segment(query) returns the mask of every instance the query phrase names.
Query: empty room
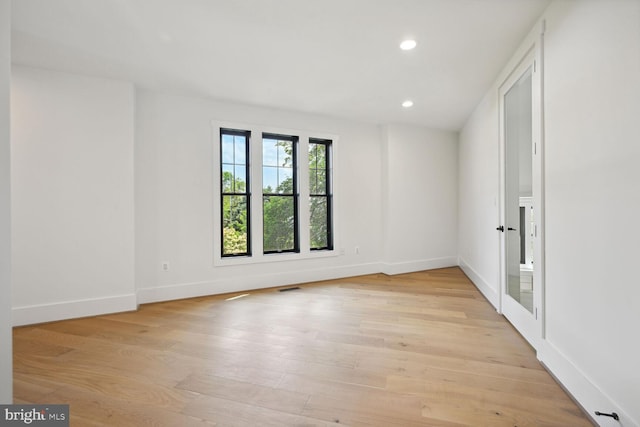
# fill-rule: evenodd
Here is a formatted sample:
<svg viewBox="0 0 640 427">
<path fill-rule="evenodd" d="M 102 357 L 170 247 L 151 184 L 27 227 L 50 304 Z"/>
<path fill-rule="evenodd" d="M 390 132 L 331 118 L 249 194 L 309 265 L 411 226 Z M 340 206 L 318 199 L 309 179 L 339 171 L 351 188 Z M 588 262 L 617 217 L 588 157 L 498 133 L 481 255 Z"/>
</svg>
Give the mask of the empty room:
<svg viewBox="0 0 640 427">
<path fill-rule="evenodd" d="M 162 426 L 569 426 L 640 427 L 640 282 L 632 267 L 640 256 L 640 229 L 636 225 L 640 201 L 640 0 L 0 0 L 0 425 Z"/>
</svg>

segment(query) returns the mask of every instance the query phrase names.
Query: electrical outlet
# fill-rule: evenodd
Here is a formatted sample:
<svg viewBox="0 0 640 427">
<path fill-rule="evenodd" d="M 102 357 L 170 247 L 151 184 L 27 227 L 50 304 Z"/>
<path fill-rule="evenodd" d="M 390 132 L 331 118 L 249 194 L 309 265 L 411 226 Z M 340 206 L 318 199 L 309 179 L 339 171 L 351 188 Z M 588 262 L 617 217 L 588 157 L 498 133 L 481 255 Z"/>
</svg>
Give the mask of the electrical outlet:
<svg viewBox="0 0 640 427">
<path fill-rule="evenodd" d="M 170 262 L 163 262 L 162 265 L 162 270 L 166 272 L 168 272 L 170 268 L 169 263 Z"/>
</svg>

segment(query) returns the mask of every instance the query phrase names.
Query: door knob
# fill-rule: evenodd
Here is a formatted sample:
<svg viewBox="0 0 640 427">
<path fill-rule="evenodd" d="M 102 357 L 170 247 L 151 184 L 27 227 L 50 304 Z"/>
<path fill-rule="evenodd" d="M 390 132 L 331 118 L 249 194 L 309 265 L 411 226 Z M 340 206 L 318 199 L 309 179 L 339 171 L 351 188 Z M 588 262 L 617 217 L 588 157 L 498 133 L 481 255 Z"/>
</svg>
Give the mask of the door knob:
<svg viewBox="0 0 640 427">
<path fill-rule="evenodd" d="M 511 227 L 508 227 L 508 231 L 516 231 L 516 229 Z"/>
</svg>

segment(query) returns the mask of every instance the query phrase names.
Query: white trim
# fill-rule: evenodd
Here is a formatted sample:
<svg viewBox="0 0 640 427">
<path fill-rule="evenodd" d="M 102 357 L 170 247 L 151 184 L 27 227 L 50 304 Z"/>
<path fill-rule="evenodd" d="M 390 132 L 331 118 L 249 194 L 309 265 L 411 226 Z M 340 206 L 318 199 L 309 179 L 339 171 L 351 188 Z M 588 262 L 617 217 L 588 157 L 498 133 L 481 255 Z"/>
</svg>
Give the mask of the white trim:
<svg viewBox="0 0 640 427">
<path fill-rule="evenodd" d="M 377 262 L 333 268 L 309 269 L 269 274 L 261 274 L 208 281 L 176 284 L 151 288 L 143 288 L 138 290 L 138 300 L 140 304 L 222 294 L 255 290 L 326 280 L 345 278 L 362 275 L 380 273 L 380 266 Z"/>
<path fill-rule="evenodd" d="M 14 307 L 12 311 L 12 326 L 18 326 L 62 320 L 121 312 L 137 310 L 137 299 L 135 293 L 115 296 L 68 301 L 48 304 L 41 304 L 29 306 Z"/>
<path fill-rule="evenodd" d="M 533 258 L 538 260 L 533 273 L 533 281 L 538 284 L 538 288 L 540 327 L 540 337 L 543 341 L 546 337 L 546 245 L 545 241 L 546 225 L 546 192 L 545 169 L 546 144 L 545 121 L 545 88 L 544 84 L 545 68 L 544 49 L 546 25 L 546 21 L 542 20 L 540 26 L 538 57 L 538 66 L 536 78 L 539 86 L 537 104 L 539 108 L 539 117 L 537 141 L 537 151 L 533 156 L 534 165 L 532 169 L 534 174 L 532 185 L 534 214 L 538 213 L 535 219 L 535 231 L 533 239 L 538 239 L 538 244 L 534 246 Z"/>
<path fill-rule="evenodd" d="M 381 263 L 381 272 L 388 275 L 395 275 L 420 271 L 452 267 L 457 266 L 457 257 L 453 256 L 446 257 L 423 260 L 418 260 L 398 262 L 387 262 Z"/>
<path fill-rule="evenodd" d="M 340 256 L 340 251 L 334 248 L 333 250 L 322 250 L 312 251 L 308 249 L 297 253 L 293 253 L 289 252 L 280 254 L 276 253 L 264 254 L 260 253 L 252 256 L 223 257 L 214 257 L 214 264 L 216 267 L 227 266 L 233 266 L 266 263 L 294 261 L 310 259 L 334 257 Z"/>
<path fill-rule="evenodd" d="M 637 420 L 634 420 L 608 396 L 579 368 L 565 355 L 551 343 L 544 339 L 539 342 L 538 358 L 552 374 L 582 407 L 597 425 L 605 427 L 613 426 L 640 427 Z M 595 411 L 608 412 L 615 412 L 620 416 L 620 421 L 616 421 L 610 418 L 594 416 Z"/>
<path fill-rule="evenodd" d="M 475 286 L 493 306 L 499 314 L 500 312 L 500 294 L 478 273 L 463 259 L 459 258 L 458 264 L 460 268 Z"/>
<path fill-rule="evenodd" d="M 137 310 L 139 304 L 158 302 L 247 291 L 336 279 L 346 279 L 357 276 L 381 273 L 391 275 L 457 266 L 457 260 L 454 256 L 428 260 L 397 263 L 379 263 L 375 262 L 329 268 L 307 269 L 270 274 L 261 274 L 208 281 L 175 284 L 164 286 L 138 289 L 137 294 L 133 294 L 20 307 L 13 308 L 13 326 L 20 326 L 48 322 Z"/>
<path fill-rule="evenodd" d="M 0 404 L 13 404 L 13 371 L 11 317 L 12 286 L 11 273 L 12 244 L 11 229 L 11 134 L 10 130 L 11 124 L 11 99 L 11 0 L 0 0 L 0 296 Z"/>
</svg>

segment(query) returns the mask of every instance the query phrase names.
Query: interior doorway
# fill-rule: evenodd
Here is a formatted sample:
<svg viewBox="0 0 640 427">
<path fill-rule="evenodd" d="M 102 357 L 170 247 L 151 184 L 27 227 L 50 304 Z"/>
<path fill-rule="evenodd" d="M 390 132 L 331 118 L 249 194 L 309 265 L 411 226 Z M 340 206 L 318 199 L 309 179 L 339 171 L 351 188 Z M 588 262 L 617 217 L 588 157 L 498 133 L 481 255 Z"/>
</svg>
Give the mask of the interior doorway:
<svg viewBox="0 0 640 427">
<path fill-rule="evenodd" d="M 535 43 L 500 87 L 501 149 L 501 198 L 500 221 L 501 243 L 501 311 L 535 349 L 542 335 L 543 285 L 542 211 L 542 146 L 540 142 L 542 133 L 542 86 L 539 45 Z"/>
</svg>

